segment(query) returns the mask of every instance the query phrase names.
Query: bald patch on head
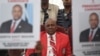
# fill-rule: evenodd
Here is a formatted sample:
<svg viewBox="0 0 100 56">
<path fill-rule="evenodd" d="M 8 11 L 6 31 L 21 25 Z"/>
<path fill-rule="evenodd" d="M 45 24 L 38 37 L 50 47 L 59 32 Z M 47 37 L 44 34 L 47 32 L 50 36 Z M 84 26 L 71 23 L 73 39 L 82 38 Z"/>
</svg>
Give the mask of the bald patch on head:
<svg viewBox="0 0 100 56">
<path fill-rule="evenodd" d="M 52 22 L 56 24 L 56 20 L 52 19 L 53 18 L 48 18 L 45 22 L 46 25 L 48 22 Z"/>
</svg>

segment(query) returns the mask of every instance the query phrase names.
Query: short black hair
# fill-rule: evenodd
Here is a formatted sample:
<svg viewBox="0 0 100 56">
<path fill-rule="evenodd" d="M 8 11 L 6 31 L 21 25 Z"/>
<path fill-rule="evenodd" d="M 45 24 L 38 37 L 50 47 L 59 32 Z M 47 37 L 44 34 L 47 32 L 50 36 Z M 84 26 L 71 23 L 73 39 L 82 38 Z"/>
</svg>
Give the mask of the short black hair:
<svg viewBox="0 0 100 56">
<path fill-rule="evenodd" d="M 18 7 L 22 10 L 23 9 L 21 5 L 17 4 L 13 6 L 13 10 L 15 7 Z"/>
<path fill-rule="evenodd" d="M 99 20 L 99 15 L 97 13 L 93 12 L 94 13 L 91 13 L 89 17 L 90 17 L 94 15 L 98 18 L 96 19 Z"/>
</svg>

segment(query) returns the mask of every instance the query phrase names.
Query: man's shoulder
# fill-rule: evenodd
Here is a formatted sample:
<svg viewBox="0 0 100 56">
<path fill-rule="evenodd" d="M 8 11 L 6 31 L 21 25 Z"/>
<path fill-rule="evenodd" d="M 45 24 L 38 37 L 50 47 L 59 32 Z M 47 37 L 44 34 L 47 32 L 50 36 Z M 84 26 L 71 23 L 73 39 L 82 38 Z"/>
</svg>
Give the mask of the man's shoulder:
<svg viewBox="0 0 100 56">
<path fill-rule="evenodd" d="M 80 33 L 83 34 L 81 33 L 85 33 L 89 32 L 89 28 L 84 30 Z"/>
<path fill-rule="evenodd" d="M 100 28 L 98 28 L 99 33 L 100 32 Z"/>
<path fill-rule="evenodd" d="M 29 26 L 33 26 L 27 22 L 23 20 L 21 20 L 21 24 L 24 26 L 28 26 L 27 27 Z"/>
<path fill-rule="evenodd" d="M 41 31 L 41 35 L 42 35 L 46 34 L 46 31 Z"/>
<path fill-rule="evenodd" d="M 11 23 L 12 20 L 9 20 L 4 22 L 3 21 L 2 26 L 3 24 L 7 24 Z"/>
<path fill-rule="evenodd" d="M 62 36 L 69 36 L 67 34 L 60 32 L 56 32 L 57 35 Z M 46 31 L 42 31 L 41 34 L 41 35 L 46 34 Z"/>
<path fill-rule="evenodd" d="M 100 27 L 97 29 L 100 30 Z"/>
<path fill-rule="evenodd" d="M 64 40 L 62 41 L 67 43 L 69 40 L 69 36 L 68 35 L 61 32 L 56 32 L 57 35 L 56 35 L 59 40 Z"/>
<path fill-rule="evenodd" d="M 68 37 L 68 34 L 67 34 L 60 32 L 56 32 L 57 35 L 64 37 Z"/>
</svg>

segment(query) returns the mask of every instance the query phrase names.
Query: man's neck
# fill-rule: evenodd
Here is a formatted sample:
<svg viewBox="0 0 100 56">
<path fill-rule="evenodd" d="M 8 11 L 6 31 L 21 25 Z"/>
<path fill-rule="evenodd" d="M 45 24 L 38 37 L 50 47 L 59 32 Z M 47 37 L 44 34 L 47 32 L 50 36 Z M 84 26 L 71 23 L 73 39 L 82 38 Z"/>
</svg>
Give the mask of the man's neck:
<svg viewBox="0 0 100 56">
<path fill-rule="evenodd" d="M 51 36 L 56 34 L 56 32 L 55 32 L 52 34 L 47 33 L 48 35 L 52 35 Z"/>
<path fill-rule="evenodd" d="M 13 21 L 20 21 L 22 19 L 20 18 L 18 19 L 13 19 Z"/>
<path fill-rule="evenodd" d="M 90 28 L 93 30 L 98 29 L 98 27 L 94 27 L 96 28 Z"/>
</svg>

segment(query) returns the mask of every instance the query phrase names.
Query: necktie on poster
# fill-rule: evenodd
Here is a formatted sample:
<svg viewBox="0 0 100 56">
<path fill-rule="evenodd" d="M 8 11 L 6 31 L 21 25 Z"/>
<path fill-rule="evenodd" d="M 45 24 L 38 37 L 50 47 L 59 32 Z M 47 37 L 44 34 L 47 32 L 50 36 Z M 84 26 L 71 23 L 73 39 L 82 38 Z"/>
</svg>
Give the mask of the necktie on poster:
<svg viewBox="0 0 100 56">
<path fill-rule="evenodd" d="M 89 41 L 91 42 L 93 38 L 93 31 L 92 29 L 90 36 L 89 37 Z"/>
<path fill-rule="evenodd" d="M 40 23 L 39 25 L 40 21 L 40 16 L 39 18 L 40 14 L 40 0 L 0 0 L 0 13 L 1 11 L 0 16 L 0 49 L 23 49 L 30 48 L 34 48 L 36 44 L 36 42 L 40 40 L 40 35 L 39 37 L 40 31 L 39 32 L 40 28 Z M 16 21 L 16 23 L 13 22 Z"/>
<path fill-rule="evenodd" d="M 10 33 L 13 33 L 15 28 L 16 22 L 14 22 L 10 29 Z"/>
</svg>

